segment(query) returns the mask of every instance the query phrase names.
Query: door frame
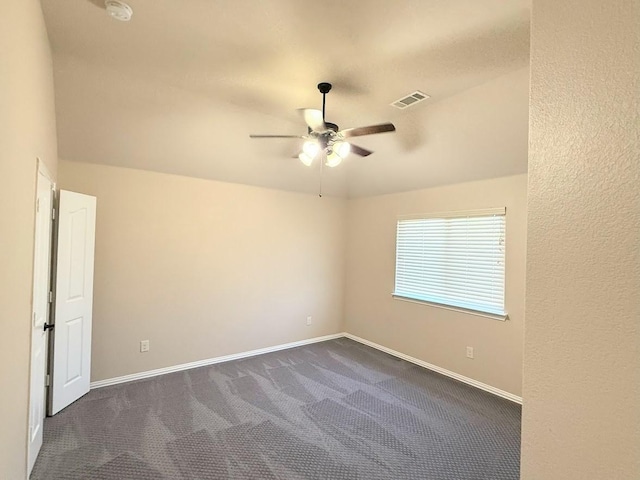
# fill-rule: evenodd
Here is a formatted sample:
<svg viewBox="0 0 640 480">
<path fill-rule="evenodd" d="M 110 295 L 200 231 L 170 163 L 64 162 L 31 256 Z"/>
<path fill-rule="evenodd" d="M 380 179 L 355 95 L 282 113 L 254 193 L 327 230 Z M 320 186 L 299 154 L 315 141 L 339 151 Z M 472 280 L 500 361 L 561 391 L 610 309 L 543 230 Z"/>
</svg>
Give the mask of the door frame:
<svg viewBox="0 0 640 480">
<path fill-rule="evenodd" d="M 49 305 L 49 322 L 55 329 L 56 295 L 57 288 L 56 281 L 57 264 L 58 234 L 59 190 L 56 188 L 53 201 L 54 218 L 52 228 L 50 271 L 50 288 L 52 300 Z M 51 380 L 53 376 L 54 354 L 53 355 L 54 345 L 54 334 L 49 334 L 47 340 L 47 365 L 46 369 L 48 382 L 46 387 L 45 410 L 47 418 L 53 416 L 51 385 Z"/>
<path fill-rule="evenodd" d="M 35 220 L 34 231 L 34 257 L 31 301 L 32 311 L 31 317 L 29 378 L 28 416 L 27 454 L 26 458 L 28 475 L 36 461 L 31 462 L 32 451 L 31 432 L 32 385 L 34 381 L 33 354 L 33 344 L 35 333 L 34 315 L 36 310 L 35 302 L 38 298 L 35 292 L 43 288 L 50 293 L 52 289 L 52 275 L 53 271 L 51 261 L 53 254 L 54 214 L 56 185 L 50 172 L 46 165 L 40 158 L 36 156 L 36 186 L 34 206 L 34 216 Z M 38 206 L 38 185 L 41 175 L 48 181 L 51 192 L 51 199 L 49 215 L 50 225 L 48 244 L 49 256 L 48 267 L 47 283 L 46 287 L 37 283 L 36 272 L 37 247 L 36 242 L 38 227 L 37 210 Z M 41 380 L 44 385 L 44 390 L 42 418 L 42 426 L 44 430 L 44 420 L 46 413 L 48 395 L 46 377 L 49 367 L 49 334 L 44 341 L 44 353 L 41 360 L 45 363 L 43 370 L 46 374 Z M 53 312 L 51 302 L 48 302 L 45 324 L 50 323 Z"/>
</svg>

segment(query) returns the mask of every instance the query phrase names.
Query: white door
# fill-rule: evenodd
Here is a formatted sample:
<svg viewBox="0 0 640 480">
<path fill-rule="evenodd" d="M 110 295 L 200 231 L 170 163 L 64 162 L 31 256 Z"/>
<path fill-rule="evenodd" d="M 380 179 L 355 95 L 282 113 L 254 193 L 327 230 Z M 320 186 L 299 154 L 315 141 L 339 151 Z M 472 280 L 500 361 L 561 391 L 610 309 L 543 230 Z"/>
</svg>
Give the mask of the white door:
<svg viewBox="0 0 640 480">
<path fill-rule="evenodd" d="M 38 169 L 35 226 L 33 298 L 32 329 L 29 402 L 28 472 L 32 470 L 43 441 L 43 423 L 45 415 L 45 383 L 47 352 L 47 333 L 45 329 L 49 318 L 50 267 L 51 251 L 51 237 L 53 186 L 40 164 Z"/>
<path fill-rule="evenodd" d="M 93 281 L 96 207 L 96 197 L 61 190 L 59 196 L 55 289 L 55 323 L 53 347 L 53 364 L 50 397 L 50 414 L 55 414 L 89 391 L 90 380 Z"/>
</svg>

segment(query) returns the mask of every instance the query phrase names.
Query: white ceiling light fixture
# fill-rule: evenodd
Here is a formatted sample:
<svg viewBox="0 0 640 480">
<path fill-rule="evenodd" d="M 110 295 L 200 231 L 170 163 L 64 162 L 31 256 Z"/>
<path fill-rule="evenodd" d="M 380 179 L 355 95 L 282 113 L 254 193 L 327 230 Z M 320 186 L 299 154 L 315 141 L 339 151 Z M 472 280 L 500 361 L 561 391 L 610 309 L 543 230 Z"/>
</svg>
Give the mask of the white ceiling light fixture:
<svg viewBox="0 0 640 480">
<path fill-rule="evenodd" d="M 126 22 L 131 20 L 133 13 L 132 8 L 127 4 L 118 0 L 105 0 L 105 7 L 108 15 L 117 20 Z"/>
<path fill-rule="evenodd" d="M 322 150 L 324 150 L 326 158 L 325 166 L 333 167 L 338 166 L 348 155 L 351 149 L 351 145 L 344 141 L 339 141 L 333 142 L 323 149 L 319 142 L 316 140 L 308 140 L 303 143 L 302 152 L 297 156 L 305 166 L 311 166 L 314 160 Z"/>
</svg>

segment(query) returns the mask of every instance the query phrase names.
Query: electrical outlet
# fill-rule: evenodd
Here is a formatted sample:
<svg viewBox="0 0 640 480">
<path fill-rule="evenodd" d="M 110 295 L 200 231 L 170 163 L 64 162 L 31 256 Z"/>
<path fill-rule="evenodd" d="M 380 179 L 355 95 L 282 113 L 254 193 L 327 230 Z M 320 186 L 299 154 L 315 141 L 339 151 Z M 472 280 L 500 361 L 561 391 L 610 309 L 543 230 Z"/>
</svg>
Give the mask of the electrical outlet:
<svg viewBox="0 0 640 480">
<path fill-rule="evenodd" d="M 307 316 L 306 321 L 306 325 L 309 326 L 312 324 L 312 316 Z"/>
<path fill-rule="evenodd" d="M 473 347 L 469 346 L 467 346 L 466 349 L 466 357 L 470 359 L 473 359 L 474 357 L 474 351 Z"/>
<path fill-rule="evenodd" d="M 140 342 L 140 351 L 141 353 L 148 352 L 150 348 L 149 340 L 143 340 L 141 341 Z"/>
</svg>

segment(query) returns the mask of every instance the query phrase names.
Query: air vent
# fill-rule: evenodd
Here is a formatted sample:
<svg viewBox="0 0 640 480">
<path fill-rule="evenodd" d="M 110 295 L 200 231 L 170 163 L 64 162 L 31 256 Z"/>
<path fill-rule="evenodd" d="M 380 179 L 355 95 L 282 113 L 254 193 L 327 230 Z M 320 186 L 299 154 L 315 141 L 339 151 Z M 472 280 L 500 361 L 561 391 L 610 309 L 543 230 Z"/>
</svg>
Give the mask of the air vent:
<svg viewBox="0 0 640 480">
<path fill-rule="evenodd" d="M 393 106 L 400 109 L 404 109 L 408 107 L 416 104 L 420 102 L 429 98 L 429 95 L 419 91 L 415 91 L 409 95 L 398 100 L 390 104 Z"/>
</svg>

